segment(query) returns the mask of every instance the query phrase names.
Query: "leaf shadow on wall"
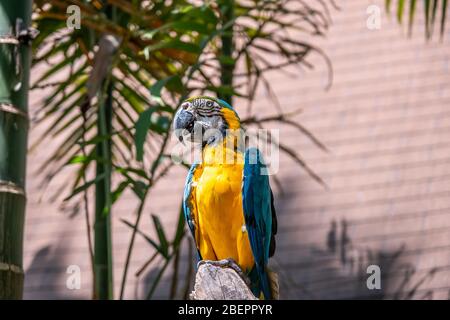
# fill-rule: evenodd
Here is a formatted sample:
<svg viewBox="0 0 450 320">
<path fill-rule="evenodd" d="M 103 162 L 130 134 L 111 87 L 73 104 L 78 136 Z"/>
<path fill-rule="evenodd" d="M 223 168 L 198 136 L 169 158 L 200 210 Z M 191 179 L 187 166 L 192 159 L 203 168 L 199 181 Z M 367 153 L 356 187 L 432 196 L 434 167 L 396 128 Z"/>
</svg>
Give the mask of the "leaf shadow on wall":
<svg viewBox="0 0 450 320">
<path fill-rule="evenodd" d="M 301 206 L 297 202 L 309 195 L 296 191 L 295 194 L 278 195 L 276 203 L 279 223 L 278 239 L 280 244 L 277 248 L 275 268 L 279 274 L 281 298 L 286 299 L 433 299 L 433 290 L 422 288 L 425 283 L 433 279 L 440 270 L 436 268 L 425 270 L 418 270 L 414 263 L 417 259 L 415 250 L 409 250 L 406 243 L 381 250 L 375 249 L 367 242 L 352 235 L 355 228 L 352 220 L 344 218 L 324 217 L 329 222 L 321 223 L 309 217 L 325 213 L 321 212 L 302 212 Z M 368 289 L 367 280 L 371 274 L 366 272 L 369 265 L 379 266 L 381 271 L 381 289 Z M 293 177 L 283 181 L 284 186 L 294 185 L 298 190 L 298 183 Z"/>
</svg>

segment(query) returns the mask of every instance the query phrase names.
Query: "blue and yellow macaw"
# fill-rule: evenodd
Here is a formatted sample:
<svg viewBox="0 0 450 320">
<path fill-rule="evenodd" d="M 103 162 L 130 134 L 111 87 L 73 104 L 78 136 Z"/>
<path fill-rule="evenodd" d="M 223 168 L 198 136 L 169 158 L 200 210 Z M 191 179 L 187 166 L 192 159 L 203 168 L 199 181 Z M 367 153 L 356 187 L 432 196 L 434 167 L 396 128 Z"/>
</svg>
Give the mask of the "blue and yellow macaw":
<svg viewBox="0 0 450 320">
<path fill-rule="evenodd" d="M 202 96 L 189 99 L 182 103 L 174 118 L 174 130 L 181 142 L 187 130 L 192 141 L 202 143 L 202 161 L 192 165 L 187 177 L 184 194 L 184 212 L 187 223 L 196 243 L 199 259 L 222 265 L 224 261 L 229 265 L 236 263 L 250 280 L 250 287 L 255 296 L 270 299 L 276 298 L 278 294 L 276 275 L 267 268 L 268 261 L 275 251 L 275 236 L 277 229 L 276 215 L 266 166 L 258 149 L 250 148 L 244 152 L 239 146 L 241 127 L 239 117 L 233 108 L 223 100 Z"/>
</svg>

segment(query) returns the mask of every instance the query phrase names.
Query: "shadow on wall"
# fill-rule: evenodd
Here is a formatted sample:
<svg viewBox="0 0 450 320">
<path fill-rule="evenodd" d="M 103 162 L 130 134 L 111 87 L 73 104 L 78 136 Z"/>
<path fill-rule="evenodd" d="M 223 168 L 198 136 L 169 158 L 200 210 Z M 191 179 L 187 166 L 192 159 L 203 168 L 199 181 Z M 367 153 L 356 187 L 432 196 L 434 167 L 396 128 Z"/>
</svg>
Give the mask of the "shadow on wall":
<svg viewBox="0 0 450 320">
<path fill-rule="evenodd" d="M 197 260 L 195 254 L 195 247 L 193 239 L 190 234 L 185 236 L 181 243 L 180 255 L 177 264 L 175 258 L 171 260 L 160 280 L 157 280 L 160 276 L 159 273 L 164 264 L 163 258 L 139 277 L 134 276 L 135 286 L 133 296 L 134 299 L 145 299 L 151 290 L 156 280 L 158 284 L 155 289 L 150 299 L 188 299 L 190 293 L 193 289 L 195 278 Z"/>
<path fill-rule="evenodd" d="M 81 292 L 78 290 L 71 290 L 67 288 L 66 283 L 68 275 L 66 272 L 68 265 L 62 258 L 64 255 L 64 249 L 57 245 L 46 245 L 37 251 L 32 260 L 29 266 L 25 271 L 25 290 L 24 299 L 78 299 L 80 298 L 89 299 L 89 296 L 80 296 Z M 59 239 L 53 243 L 61 243 L 62 239 Z"/>
<path fill-rule="evenodd" d="M 307 230 L 313 232 L 318 232 L 319 237 L 313 239 L 322 239 L 308 244 L 306 240 L 302 240 L 301 232 L 283 232 L 283 227 L 279 231 L 279 237 L 284 237 L 283 243 L 289 243 L 287 247 L 281 248 L 276 255 L 276 270 L 279 274 L 281 295 L 283 299 L 433 299 L 433 291 L 421 289 L 422 285 L 433 278 L 439 270 L 437 268 L 431 269 L 425 273 L 418 271 L 408 255 L 405 242 L 400 247 L 383 250 L 374 250 L 368 245 L 361 244 L 352 240 L 352 236 L 349 232 L 349 220 L 344 219 L 336 220 L 330 217 L 329 225 L 320 227 L 317 231 Z M 278 196 L 277 206 L 278 220 L 295 219 L 295 225 L 302 226 L 312 225 L 308 218 L 311 213 L 303 214 L 299 213 L 296 217 L 283 215 L 291 201 L 302 198 L 302 194 L 296 193 L 295 196 Z M 367 280 L 371 275 L 366 268 L 371 265 L 379 266 L 381 273 L 380 281 L 381 289 L 368 289 Z M 294 181 L 285 180 L 283 184 L 287 186 Z"/>
</svg>

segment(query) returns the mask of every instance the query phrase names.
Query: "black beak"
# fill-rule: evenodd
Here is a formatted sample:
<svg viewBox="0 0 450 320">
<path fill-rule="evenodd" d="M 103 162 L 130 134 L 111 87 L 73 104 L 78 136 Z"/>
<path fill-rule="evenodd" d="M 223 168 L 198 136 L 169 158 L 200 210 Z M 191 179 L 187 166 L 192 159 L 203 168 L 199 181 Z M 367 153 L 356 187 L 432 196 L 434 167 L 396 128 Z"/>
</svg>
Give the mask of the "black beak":
<svg viewBox="0 0 450 320">
<path fill-rule="evenodd" d="M 183 109 L 180 109 L 176 114 L 174 120 L 174 130 L 175 134 L 181 143 L 182 141 L 183 143 L 183 134 L 184 130 L 186 130 L 191 133 L 192 133 L 194 126 L 195 119 L 194 115 L 190 112 Z"/>
</svg>

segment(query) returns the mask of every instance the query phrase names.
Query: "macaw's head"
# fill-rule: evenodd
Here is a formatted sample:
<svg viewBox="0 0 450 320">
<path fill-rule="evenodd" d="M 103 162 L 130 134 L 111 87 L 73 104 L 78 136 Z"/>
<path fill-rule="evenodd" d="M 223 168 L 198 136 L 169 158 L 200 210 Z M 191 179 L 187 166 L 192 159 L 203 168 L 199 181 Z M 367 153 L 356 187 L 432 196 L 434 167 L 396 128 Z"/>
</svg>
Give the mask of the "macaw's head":
<svg viewBox="0 0 450 320">
<path fill-rule="evenodd" d="M 204 145 L 216 142 L 223 138 L 227 134 L 227 130 L 235 130 L 240 129 L 240 121 L 238 115 L 230 105 L 224 101 L 220 99 L 204 96 L 190 98 L 184 101 L 175 115 L 173 123 L 175 134 L 182 143 L 185 136 L 188 135 L 191 141 L 204 144 Z"/>
</svg>

